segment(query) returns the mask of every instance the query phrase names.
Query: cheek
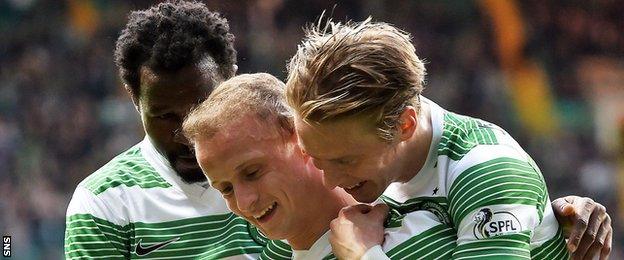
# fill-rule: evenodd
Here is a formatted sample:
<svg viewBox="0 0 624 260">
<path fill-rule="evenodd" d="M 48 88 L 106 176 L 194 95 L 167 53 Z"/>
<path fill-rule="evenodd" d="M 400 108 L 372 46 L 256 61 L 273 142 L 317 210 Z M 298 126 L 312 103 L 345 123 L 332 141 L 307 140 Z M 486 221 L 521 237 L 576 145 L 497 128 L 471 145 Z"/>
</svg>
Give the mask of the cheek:
<svg viewBox="0 0 624 260">
<path fill-rule="evenodd" d="M 152 119 L 148 119 L 144 121 L 145 127 L 146 132 L 156 141 L 161 143 L 170 141 L 172 138 L 176 129 L 176 124 L 172 122 L 169 122 L 165 120 Z"/>
<path fill-rule="evenodd" d="M 234 198 L 228 197 L 229 198 L 224 197 L 225 200 L 227 205 L 230 210 L 231 211 L 237 215 L 241 216 L 241 213 L 237 206 L 236 200 Z"/>
</svg>

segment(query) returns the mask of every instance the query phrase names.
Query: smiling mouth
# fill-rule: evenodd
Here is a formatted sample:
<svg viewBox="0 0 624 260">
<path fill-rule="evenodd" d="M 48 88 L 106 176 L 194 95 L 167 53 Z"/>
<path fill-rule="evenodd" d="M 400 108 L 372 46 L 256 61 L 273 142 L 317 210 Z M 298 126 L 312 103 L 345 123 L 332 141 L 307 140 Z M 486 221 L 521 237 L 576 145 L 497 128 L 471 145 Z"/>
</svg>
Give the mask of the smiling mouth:
<svg viewBox="0 0 624 260">
<path fill-rule="evenodd" d="M 360 182 L 350 186 L 344 187 L 342 188 L 349 192 L 352 191 L 354 191 L 362 186 L 366 181 L 362 181 Z"/>
<path fill-rule="evenodd" d="M 264 222 L 267 221 L 276 208 L 277 206 L 277 202 L 273 202 L 271 205 L 257 215 L 254 215 L 253 218 L 260 222 Z"/>
</svg>

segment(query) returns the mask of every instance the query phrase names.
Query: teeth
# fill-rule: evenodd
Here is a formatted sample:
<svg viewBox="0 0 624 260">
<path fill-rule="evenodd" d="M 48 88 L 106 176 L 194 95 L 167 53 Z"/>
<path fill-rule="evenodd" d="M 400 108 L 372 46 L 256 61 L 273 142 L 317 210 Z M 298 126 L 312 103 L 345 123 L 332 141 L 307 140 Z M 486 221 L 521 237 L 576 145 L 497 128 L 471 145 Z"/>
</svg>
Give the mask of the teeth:
<svg viewBox="0 0 624 260">
<path fill-rule="evenodd" d="M 359 187 L 364 183 L 362 182 L 358 182 L 360 183 L 355 183 L 357 184 L 344 188 L 346 189 L 350 189 L 348 190 L 353 189 Z"/>
<path fill-rule="evenodd" d="M 269 212 L 276 206 L 276 202 L 275 202 L 269 206 L 269 207 L 262 211 L 259 215 L 256 215 L 252 216 L 256 219 L 259 219 L 266 215 Z"/>
</svg>

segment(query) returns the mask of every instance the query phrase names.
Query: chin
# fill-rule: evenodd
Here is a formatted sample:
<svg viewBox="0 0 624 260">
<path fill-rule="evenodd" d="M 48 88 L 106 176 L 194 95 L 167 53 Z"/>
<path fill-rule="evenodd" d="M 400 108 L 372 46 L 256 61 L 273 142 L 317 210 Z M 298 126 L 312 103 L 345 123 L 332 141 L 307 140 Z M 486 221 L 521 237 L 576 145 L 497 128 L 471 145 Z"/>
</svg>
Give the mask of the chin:
<svg viewBox="0 0 624 260">
<path fill-rule="evenodd" d="M 174 167 L 173 167 L 176 172 L 178 176 L 180 176 L 183 181 L 189 184 L 200 182 L 204 182 L 208 180 L 199 167 L 200 166 L 188 168 L 190 167 L 183 167 L 181 166 L 176 163 L 173 163 Z"/>
<path fill-rule="evenodd" d="M 372 193 L 362 194 L 356 197 L 354 197 L 358 202 L 367 203 L 372 203 L 376 201 L 383 193 L 373 192 L 375 193 Z"/>
<path fill-rule="evenodd" d="M 275 230 L 273 229 L 269 230 L 262 228 L 258 225 L 259 229 L 261 230 L 263 234 L 265 234 L 268 239 L 273 240 L 283 240 L 288 238 L 288 234 L 285 233 L 280 230 Z"/>
</svg>

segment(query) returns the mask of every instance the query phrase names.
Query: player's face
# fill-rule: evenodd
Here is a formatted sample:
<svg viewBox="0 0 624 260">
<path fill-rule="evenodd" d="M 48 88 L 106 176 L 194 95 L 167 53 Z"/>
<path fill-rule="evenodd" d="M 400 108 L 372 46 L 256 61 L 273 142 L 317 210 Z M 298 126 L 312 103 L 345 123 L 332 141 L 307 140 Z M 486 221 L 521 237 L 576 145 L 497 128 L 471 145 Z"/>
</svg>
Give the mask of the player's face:
<svg viewBox="0 0 624 260">
<path fill-rule="evenodd" d="M 195 149 L 200 165 L 210 181 L 212 186 L 221 192 L 231 211 L 244 218 L 257 227 L 271 239 L 288 239 L 303 233 L 314 221 L 320 206 L 316 203 L 309 203 L 320 199 L 313 197 L 329 191 L 322 185 L 322 175 L 298 147 L 295 134 L 285 137 L 277 132 L 276 127 L 264 126 L 249 116 L 248 117 L 223 127 L 212 139 L 199 137 L 195 144 Z"/>
<path fill-rule="evenodd" d="M 192 107 L 204 100 L 214 87 L 215 83 L 211 75 L 216 75 L 210 71 L 200 66 L 190 66 L 173 73 L 158 73 L 144 66 L 140 71 L 141 92 L 139 98 L 138 105 L 145 131 L 152 141 L 159 152 L 167 158 L 174 169 L 183 180 L 190 183 L 205 180 L 188 143 L 180 132 L 181 125 L 185 117 Z"/>
<path fill-rule="evenodd" d="M 360 117 L 324 122 L 317 124 L 308 124 L 297 117 L 295 123 L 300 145 L 303 151 L 311 157 L 315 166 L 323 171 L 324 181 L 327 188 L 342 187 L 358 201 L 368 203 L 372 202 L 378 198 L 388 186 L 392 182 L 396 179 L 396 157 L 395 145 L 385 142 L 375 134 L 374 125 L 367 119 Z"/>
</svg>

